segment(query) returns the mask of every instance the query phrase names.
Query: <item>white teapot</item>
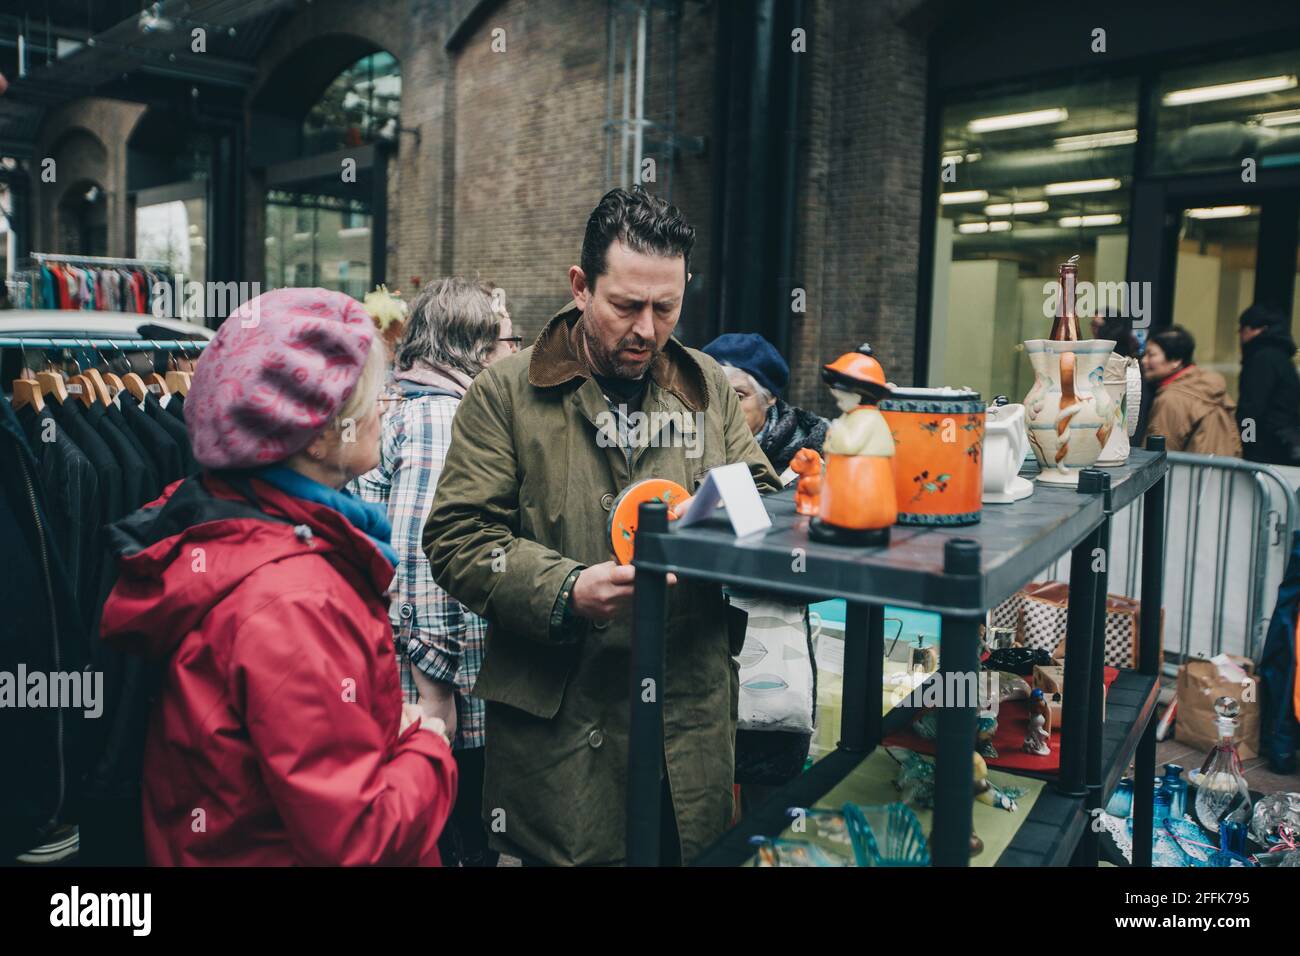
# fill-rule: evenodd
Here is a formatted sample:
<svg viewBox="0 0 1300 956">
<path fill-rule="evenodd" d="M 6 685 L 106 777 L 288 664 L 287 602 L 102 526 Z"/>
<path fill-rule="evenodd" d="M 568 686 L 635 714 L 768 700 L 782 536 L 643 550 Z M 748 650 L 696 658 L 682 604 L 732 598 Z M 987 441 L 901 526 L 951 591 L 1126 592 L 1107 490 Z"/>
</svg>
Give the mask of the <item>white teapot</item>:
<svg viewBox="0 0 1300 956">
<path fill-rule="evenodd" d="M 995 404 L 987 408 L 983 455 L 983 487 L 982 502 L 988 504 L 1011 503 L 1029 496 L 1034 491 L 1032 482 L 1018 474 L 1030 449 L 1024 406 L 1020 404 Z"/>
</svg>

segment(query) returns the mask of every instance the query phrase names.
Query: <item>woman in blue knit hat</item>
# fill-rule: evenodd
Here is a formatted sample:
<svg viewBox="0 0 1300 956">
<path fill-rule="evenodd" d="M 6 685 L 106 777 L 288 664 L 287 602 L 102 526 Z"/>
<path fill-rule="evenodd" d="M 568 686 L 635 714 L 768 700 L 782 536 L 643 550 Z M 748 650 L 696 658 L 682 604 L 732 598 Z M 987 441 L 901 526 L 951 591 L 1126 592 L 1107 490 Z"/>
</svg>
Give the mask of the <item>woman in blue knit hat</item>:
<svg viewBox="0 0 1300 956">
<path fill-rule="evenodd" d="M 721 365 L 738 397 L 750 428 L 777 473 L 785 472 L 795 454 L 805 446 L 820 453 L 829 423 L 826 419 L 787 403 L 780 396 L 788 382 L 789 370 L 787 363 L 774 346 L 761 335 L 754 333 L 724 333 L 702 349 Z"/>
</svg>

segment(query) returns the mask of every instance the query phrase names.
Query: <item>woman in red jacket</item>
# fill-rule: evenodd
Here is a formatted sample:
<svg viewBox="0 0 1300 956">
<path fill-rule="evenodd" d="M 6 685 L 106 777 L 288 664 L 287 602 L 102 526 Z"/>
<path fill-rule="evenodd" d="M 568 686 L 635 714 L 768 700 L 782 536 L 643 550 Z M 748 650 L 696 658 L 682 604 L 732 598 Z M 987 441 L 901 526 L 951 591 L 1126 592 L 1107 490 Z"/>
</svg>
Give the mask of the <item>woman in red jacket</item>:
<svg viewBox="0 0 1300 956">
<path fill-rule="evenodd" d="M 344 294 L 318 289 L 283 289 L 259 296 L 228 318 L 198 364 L 184 410 L 201 475 L 170 487 L 158 501 L 112 526 L 121 574 L 103 612 L 102 637 L 120 649 L 152 656 L 163 664 L 162 687 L 148 729 L 143 787 L 146 853 L 155 865 L 438 864 L 437 840 L 455 799 L 456 773 L 442 722 L 402 702 L 385 597 L 395 565 L 385 513 L 339 490 L 378 462 L 379 400 L 385 356 L 362 305 Z"/>
</svg>

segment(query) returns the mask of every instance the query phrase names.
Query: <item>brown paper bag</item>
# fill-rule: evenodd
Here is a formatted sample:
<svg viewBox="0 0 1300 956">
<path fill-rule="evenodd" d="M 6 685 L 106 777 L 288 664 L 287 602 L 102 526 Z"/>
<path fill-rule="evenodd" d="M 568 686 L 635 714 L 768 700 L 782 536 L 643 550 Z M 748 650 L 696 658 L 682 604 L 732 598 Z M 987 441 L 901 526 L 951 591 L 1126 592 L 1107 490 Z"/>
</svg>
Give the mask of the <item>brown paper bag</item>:
<svg viewBox="0 0 1300 956">
<path fill-rule="evenodd" d="M 1209 751 L 1217 742 L 1217 716 L 1214 710 L 1214 701 L 1221 696 L 1232 696 L 1240 705 L 1236 735 L 1237 748 L 1241 758 L 1247 760 L 1258 756 L 1260 720 L 1259 700 L 1261 692 L 1252 661 L 1246 658 L 1228 656 L 1254 678 L 1255 685 L 1247 690 L 1241 683 L 1221 678 L 1217 668 L 1210 660 L 1200 659 L 1189 660 L 1179 669 L 1176 686 L 1177 707 L 1175 737 L 1179 742 Z"/>
</svg>

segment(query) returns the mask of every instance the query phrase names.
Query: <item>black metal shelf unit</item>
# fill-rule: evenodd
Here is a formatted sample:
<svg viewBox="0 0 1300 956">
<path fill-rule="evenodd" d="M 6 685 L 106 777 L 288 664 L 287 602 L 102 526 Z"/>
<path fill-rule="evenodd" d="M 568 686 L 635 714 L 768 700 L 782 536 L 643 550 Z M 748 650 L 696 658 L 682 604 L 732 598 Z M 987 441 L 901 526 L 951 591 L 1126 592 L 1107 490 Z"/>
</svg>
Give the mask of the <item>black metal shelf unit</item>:
<svg viewBox="0 0 1300 956">
<path fill-rule="evenodd" d="M 883 676 L 883 609 L 886 604 L 938 612 L 943 618 L 938 676 L 978 672 L 978 628 L 987 613 L 1067 552 L 1071 554 L 1066 673 L 1060 771 L 1053 785 L 1045 789 L 1000 861 L 1006 864 L 1096 864 L 1098 835 L 1087 823 L 1136 753 L 1136 779 L 1151 779 L 1155 772 L 1154 717 L 1158 678 L 1164 551 L 1164 501 L 1167 464 L 1162 438 L 1152 437 L 1146 450 L 1134 449 L 1124 467 L 1083 471 L 1078 489 L 1038 483 L 1032 496 L 1010 506 L 985 508 L 980 524 L 959 528 L 893 527 L 888 546 L 846 549 L 809 540 L 807 518 L 795 514 L 792 489 L 764 499 L 773 524 L 766 532 L 737 540 L 720 516 L 687 528 L 669 528 L 663 504 L 641 505 L 633 564 L 637 568 L 633 618 L 626 858 L 631 866 L 658 864 L 663 723 L 658 694 L 647 701 L 639 691 L 648 677 L 663 686 L 666 577 L 669 572 L 813 601 L 837 597 L 847 600 L 841 738 L 835 750 L 774 795 L 750 817 L 704 852 L 697 864 L 737 865 L 750 855 L 750 835 L 777 836 L 788 824 L 784 807 L 812 805 L 855 768 L 908 713 L 900 708 L 882 717 L 880 705 Z M 1111 514 L 1143 496 L 1141 633 L 1138 671 L 1124 672 L 1111 688 L 1103 724 L 1103 637 Z M 930 847 L 935 865 L 968 865 L 971 826 L 970 763 L 977 711 L 972 707 L 942 707 L 937 714 L 936 801 Z M 1135 796 L 1135 824 L 1134 865 L 1150 865 L 1151 787 L 1138 787 Z"/>
</svg>

